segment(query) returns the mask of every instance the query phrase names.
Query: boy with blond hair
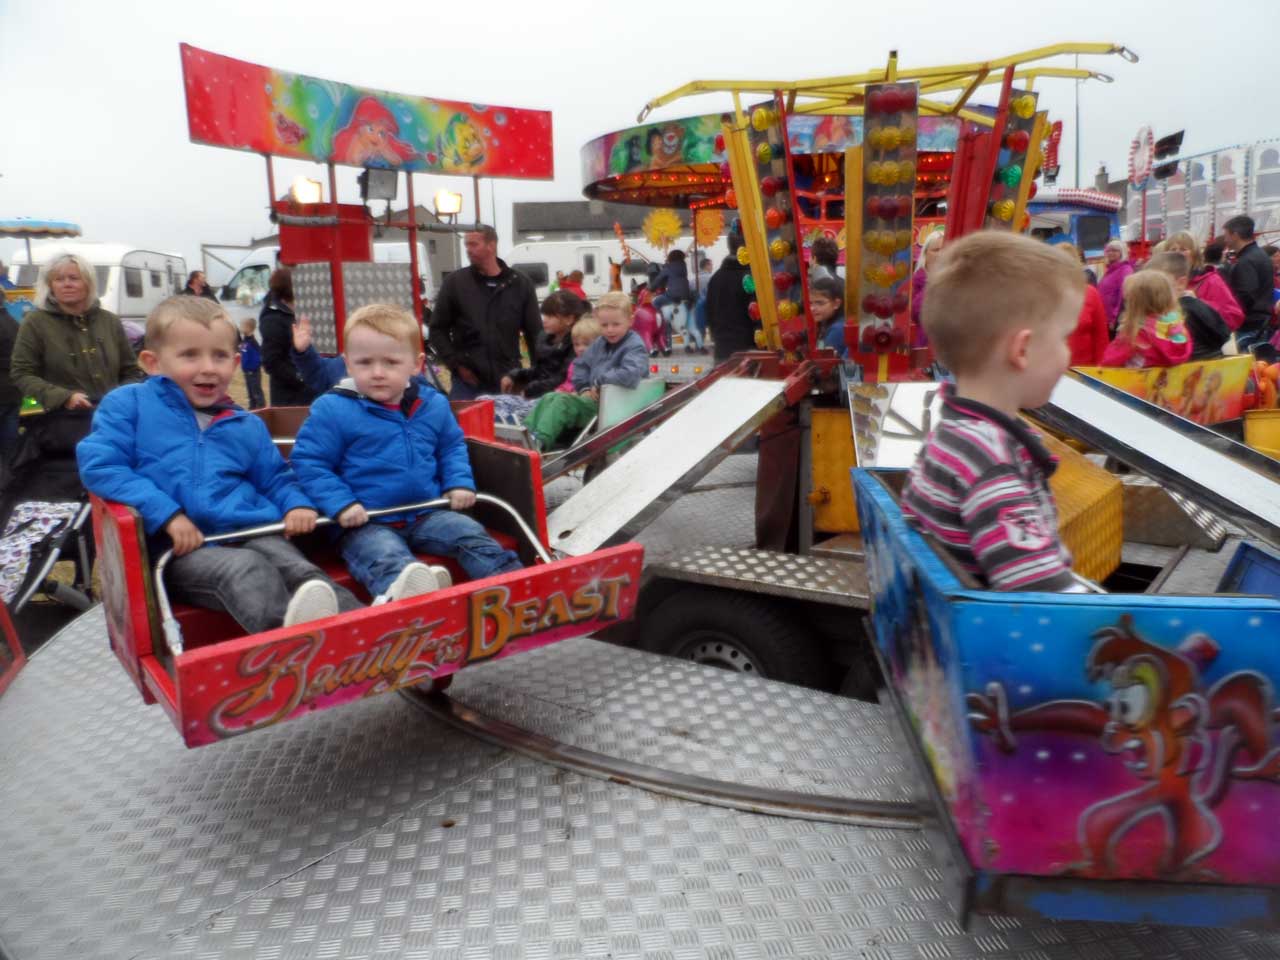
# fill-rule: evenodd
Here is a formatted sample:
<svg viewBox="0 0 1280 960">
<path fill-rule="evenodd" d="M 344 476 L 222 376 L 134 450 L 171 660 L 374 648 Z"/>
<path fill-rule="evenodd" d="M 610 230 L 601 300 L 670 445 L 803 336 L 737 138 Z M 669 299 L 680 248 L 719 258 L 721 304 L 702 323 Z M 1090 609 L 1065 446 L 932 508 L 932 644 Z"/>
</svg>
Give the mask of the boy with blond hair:
<svg viewBox="0 0 1280 960">
<path fill-rule="evenodd" d="M 955 376 L 955 386 L 944 388 L 942 419 L 927 438 L 901 495 L 904 513 L 943 545 L 966 571 L 996 590 L 1074 591 L 1080 589 L 1070 571 L 1070 556 L 1059 539 L 1056 507 L 1047 481 L 1057 465 L 1036 434 L 1018 415 L 1019 410 L 1044 405 L 1070 362 L 1068 339 L 1076 327 L 1084 296 L 1082 271 L 1050 247 L 1020 235 L 994 231 L 976 233 L 950 244 L 929 274 L 929 296 L 923 308 L 923 324 L 938 358 Z"/>
<path fill-rule="evenodd" d="M 575 393 L 551 393 L 540 399 L 525 423 L 542 449 L 549 449 L 565 433 L 586 426 L 597 413 L 601 387 L 610 383 L 632 389 L 649 373 L 648 355 L 643 339 L 632 330 L 632 306 L 630 298 L 622 292 L 610 291 L 598 299 L 593 313 L 602 335 L 573 360 L 571 379 Z"/>
<path fill-rule="evenodd" d="M 359 608 L 356 597 L 332 583 L 286 539 L 313 530 L 318 513 L 274 445 L 264 422 L 234 405 L 225 393 L 238 362 L 236 327 L 218 303 L 202 298 L 178 295 L 159 304 L 146 320 L 146 347 L 138 357 L 150 379 L 113 390 L 105 396 L 95 414 L 91 432 L 76 448 L 84 487 L 99 496 L 131 506 L 140 513 L 153 552 L 173 547 L 174 558 L 165 572 L 173 599 L 228 613 L 250 634 Z M 229 545 L 204 546 L 204 537 L 284 521 L 284 536 L 262 536 Z"/>
<path fill-rule="evenodd" d="M 338 547 L 350 571 L 379 603 L 428 592 L 452 584 L 447 570 L 415 561 L 415 551 L 455 558 L 470 578 L 477 579 L 521 568 L 517 555 L 497 544 L 477 521 L 459 512 L 475 504 L 475 487 L 464 436 L 445 397 L 419 377 L 424 361 L 419 329 L 411 313 L 397 305 L 373 304 L 354 311 L 344 327 L 344 357 L 349 376 L 315 401 L 298 435 L 291 461 L 309 497 L 344 529 Z M 428 501 L 442 497 L 449 499 L 450 510 L 409 511 L 370 519 L 367 511 Z"/>
</svg>

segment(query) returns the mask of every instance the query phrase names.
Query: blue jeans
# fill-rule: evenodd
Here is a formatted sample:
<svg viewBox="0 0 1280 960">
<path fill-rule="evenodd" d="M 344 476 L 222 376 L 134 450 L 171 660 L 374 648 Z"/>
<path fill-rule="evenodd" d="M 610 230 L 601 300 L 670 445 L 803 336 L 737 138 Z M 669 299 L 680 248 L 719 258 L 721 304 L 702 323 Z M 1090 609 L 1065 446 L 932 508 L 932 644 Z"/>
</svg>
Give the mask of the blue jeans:
<svg viewBox="0 0 1280 960">
<path fill-rule="evenodd" d="M 251 635 L 281 626 L 292 593 L 305 582 L 315 578 L 333 585 L 342 613 L 363 607 L 356 597 L 343 587 L 334 584 L 291 543 L 281 536 L 264 536 L 233 545 L 207 545 L 172 561 L 165 572 L 166 580 L 172 599 L 209 609 L 226 611 Z"/>
<path fill-rule="evenodd" d="M 515 553 L 502 547 L 487 534 L 482 525 L 468 515 L 447 510 L 437 510 L 426 513 L 410 524 L 400 527 L 372 522 L 344 533 L 339 544 L 341 555 L 351 573 L 374 596 L 384 593 L 403 568 L 416 560 L 414 553 L 423 553 L 456 559 L 470 579 L 478 579 L 522 568 L 522 563 Z"/>
</svg>

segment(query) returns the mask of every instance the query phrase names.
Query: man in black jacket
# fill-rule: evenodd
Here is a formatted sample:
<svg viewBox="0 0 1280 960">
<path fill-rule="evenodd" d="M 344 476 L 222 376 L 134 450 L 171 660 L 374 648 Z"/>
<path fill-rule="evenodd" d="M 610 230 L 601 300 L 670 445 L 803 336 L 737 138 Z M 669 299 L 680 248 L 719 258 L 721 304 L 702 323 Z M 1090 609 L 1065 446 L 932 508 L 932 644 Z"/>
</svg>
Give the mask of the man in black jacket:
<svg viewBox="0 0 1280 960">
<path fill-rule="evenodd" d="M 756 349 L 755 336 L 756 326 L 748 311 L 752 298 L 743 287 L 743 279 L 749 275 L 749 269 L 738 261 L 737 252 L 744 242 L 738 232 L 731 232 L 728 237 L 729 255 L 709 280 L 706 296 L 706 308 L 707 324 L 713 338 L 714 358 L 718 364 L 736 352 Z"/>
<path fill-rule="evenodd" d="M 1254 221 L 1248 216 L 1240 215 L 1230 219 L 1222 226 L 1227 247 L 1235 252 L 1235 260 L 1226 278 L 1230 287 L 1244 312 L 1244 318 L 1236 333 L 1236 343 L 1242 351 L 1260 342 L 1265 342 L 1271 336 L 1274 280 L 1272 262 L 1254 241 Z"/>
<path fill-rule="evenodd" d="M 502 376 L 521 365 L 519 338 L 523 335 L 530 357 L 534 352 L 542 325 L 533 282 L 497 257 L 497 233 L 492 227 L 483 225 L 465 235 L 465 246 L 470 267 L 450 273 L 443 281 L 429 324 L 429 346 L 451 372 L 450 399 L 461 400 L 488 393 L 499 393 Z"/>
</svg>

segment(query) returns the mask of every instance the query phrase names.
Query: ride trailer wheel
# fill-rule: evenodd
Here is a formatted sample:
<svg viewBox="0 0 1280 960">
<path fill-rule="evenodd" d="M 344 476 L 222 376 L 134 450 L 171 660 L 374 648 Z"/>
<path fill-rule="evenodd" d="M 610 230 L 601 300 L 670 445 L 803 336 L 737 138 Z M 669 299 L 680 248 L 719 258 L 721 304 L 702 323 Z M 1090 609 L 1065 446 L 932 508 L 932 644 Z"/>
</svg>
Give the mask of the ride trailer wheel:
<svg viewBox="0 0 1280 960">
<path fill-rule="evenodd" d="M 724 669 L 805 686 L 824 687 L 830 683 L 831 671 L 818 640 L 793 623 L 783 608 L 760 597 L 702 587 L 683 589 L 660 604 L 643 625 L 639 644 L 643 649 Z"/>
</svg>

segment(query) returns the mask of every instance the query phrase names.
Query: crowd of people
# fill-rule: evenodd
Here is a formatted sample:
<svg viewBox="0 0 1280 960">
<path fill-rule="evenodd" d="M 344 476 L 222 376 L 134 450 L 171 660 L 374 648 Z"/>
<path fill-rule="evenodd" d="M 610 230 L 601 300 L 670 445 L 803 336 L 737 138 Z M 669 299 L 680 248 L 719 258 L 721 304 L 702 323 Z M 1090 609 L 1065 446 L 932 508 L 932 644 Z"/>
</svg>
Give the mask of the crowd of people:
<svg viewBox="0 0 1280 960">
<path fill-rule="evenodd" d="M 170 587 L 180 600 L 226 610 L 251 632 L 355 607 L 357 598 L 319 573 L 287 540 L 312 529 L 320 512 L 334 517 L 342 530 L 340 549 L 353 576 L 378 603 L 446 586 L 449 573 L 414 561 L 413 551 L 454 557 L 473 578 L 517 568 L 520 562 L 462 513 L 475 499 L 465 443 L 445 396 L 423 377 L 422 327 L 408 311 L 385 305 L 364 306 L 347 320 L 341 356 L 320 356 L 307 318 L 297 315 L 290 269 L 275 270 L 259 318 L 234 326 L 199 272 L 148 317 L 145 347 L 137 357 L 117 317 L 100 307 L 93 267 L 74 254 L 62 254 L 42 266 L 33 309 L 19 326 L 1 310 L 0 449 L 8 465 L 23 454 L 68 459 L 84 488 L 138 508 L 154 546 L 175 548 Z M 1000 369 L 1022 386 L 992 394 L 963 372 L 980 364 L 963 343 L 957 318 L 993 296 L 996 287 L 1035 288 L 1025 270 L 1045 272 L 1059 299 L 1030 298 L 1054 325 L 1069 303 L 1073 322 L 1063 327 L 1062 365 L 1169 366 L 1276 341 L 1278 250 L 1258 247 L 1249 217 L 1235 217 L 1203 248 L 1186 232 L 1158 243 L 1145 263 L 1135 264 L 1119 240 L 1107 245 L 1101 277 L 1085 267 L 1077 251 L 1020 238 L 1012 248 L 990 238 L 948 245 L 935 233 L 923 247 L 913 279 L 913 316 L 960 386 L 948 408 L 957 423 L 984 418 L 1015 434 L 1010 424 L 957 398 L 1024 404 L 1060 374 L 1056 347 L 1039 346 L 1032 332 L 1022 341 L 1023 359 Z M 449 379 L 448 400 L 492 398 L 497 419 L 525 426 L 534 445 L 545 450 L 568 442 L 596 415 L 605 386 L 634 387 L 647 376 L 655 343 L 638 333 L 641 319 L 668 329 L 674 309 L 686 310 L 690 349 L 702 349 L 709 330 L 717 362 L 757 344 L 736 233 L 719 268 L 702 259 L 691 285 L 685 255 L 676 249 L 635 296 L 610 291 L 591 305 L 572 275 L 539 304 L 531 281 L 497 257 L 497 232 L 482 226 L 465 237 L 468 266 L 447 276 L 430 314 L 426 341 Z M 818 241 L 812 251 L 809 302 L 823 345 L 845 353 L 844 283 L 834 242 Z M 279 457 L 263 424 L 230 401 L 226 392 L 237 365 L 243 371 L 250 406 L 311 406 L 289 464 Z M 286 534 L 216 551 L 198 550 L 206 536 L 272 521 L 283 522 Z M 941 510 L 926 467 L 917 468 L 906 502 L 923 518 Z M 453 510 L 373 519 L 368 511 L 442 496 Z M 17 435 L 21 398 L 33 396 L 45 412 Z M 379 454 L 400 437 L 412 456 L 393 465 Z M 1047 525 L 1050 512 L 1036 500 L 1033 521 Z M 966 553 L 962 562 L 981 571 L 984 558 Z M 964 430 L 940 443 L 964 444 Z"/>
</svg>

